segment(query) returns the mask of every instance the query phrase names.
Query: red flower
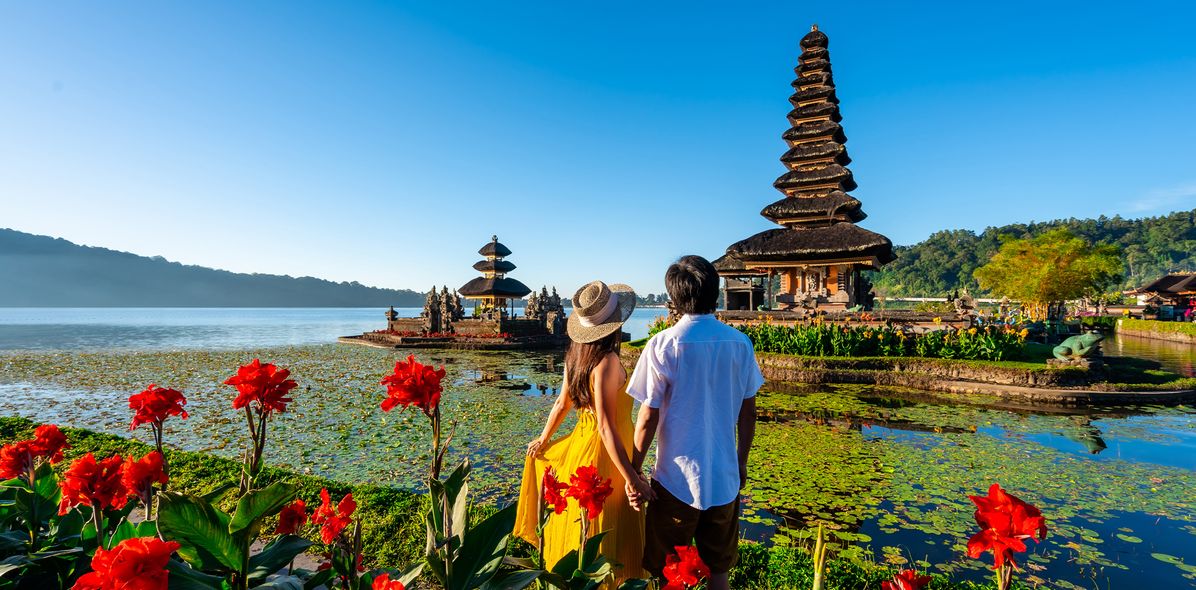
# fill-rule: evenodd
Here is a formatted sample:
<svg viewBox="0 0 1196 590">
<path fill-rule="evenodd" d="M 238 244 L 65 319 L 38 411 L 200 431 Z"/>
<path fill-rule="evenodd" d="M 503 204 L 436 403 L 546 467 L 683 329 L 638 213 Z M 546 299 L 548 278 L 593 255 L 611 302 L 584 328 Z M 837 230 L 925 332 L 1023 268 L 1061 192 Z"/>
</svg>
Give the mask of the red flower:
<svg viewBox="0 0 1196 590">
<path fill-rule="evenodd" d="M 163 469 L 163 456 L 155 450 L 150 452 L 138 461 L 131 457 L 127 458 L 122 468 L 121 482 L 126 489 L 129 496 L 136 497 L 144 504 L 148 505 L 151 500 L 153 486 L 155 483 L 164 484 L 168 483 L 168 478 Z"/>
<path fill-rule="evenodd" d="M 440 383 L 446 374 L 445 368 L 435 369 L 431 366 L 422 364 L 416 361 L 414 355 L 409 355 L 406 361 L 396 361 L 394 372 L 383 379 L 380 383 L 387 386 L 387 398 L 381 404 L 381 408 L 387 412 L 397 406 L 416 406 L 429 415 L 438 406 L 443 389 Z"/>
<path fill-rule="evenodd" d="M 676 553 L 668 555 L 662 573 L 667 583 L 661 590 L 683 590 L 694 587 L 700 584 L 702 580 L 710 576 L 710 570 L 702 560 L 695 546 L 675 546 Z"/>
<path fill-rule="evenodd" d="M 325 488 L 321 490 L 322 504 L 314 512 L 311 519 L 312 524 L 321 524 L 321 539 L 326 544 L 331 544 L 351 522 L 351 517 L 357 506 L 351 494 L 346 494 L 334 509 L 332 506 L 329 491 Z"/>
<path fill-rule="evenodd" d="M 26 476 L 32 469 L 34 454 L 32 449 L 33 441 L 20 441 L 0 447 L 0 480 L 6 480 Z"/>
<path fill-rule="evenodd" d="M 374 578 L 372 585 L 372 590 L 405 590 L 404 586 L 399 580 L 389 580 L 389 574 L 384 573 Z"/>
<path fill-rule="evenodd" d="M 56 425 L 48 424 L 37 427 L 30 449 L 34 456 L 46 457 L 51 464 L 63 461 L 63 450 L 69 448 L 66 435 Z"/>
<path fill-rule="evenodd" d="M 601 513 L 606 499 L 613 491 L 610 479 L 602 480 L 595 465 L 579 467 L 576 472 L 570 479 L 570 486 L 566 493 L 567 496 L 575 498 L 581 509 L 586 511 L 589 519 L 595 519 Z"/>
<path fill-rule="evenodd" d="M 112 508 L 116 510 L 125 506 L 128 493 L 122 482 L 122 459 L 118 454 L 97 463 L 93 455 L 89 453 L 74 461 L 64 474 L 61 481 L 62 497 L 59 509 L 59 515 L 65 515 L 71 507 L 78 505 L 92 506 L 98 509 Z"/>
<path fill-rule="evenodd" d="M 999 569 L 1007 563 L 1017 567 L 1012 554 L 1027 550 L 1023 540 L 1036 538 L 1040 542 L 1047 534 L 1045 519 L 1037 508 L 1002 490 L 999 485 L 994 483 L 990 488 L 988 496 L 968 496 L 976 505 L 975 520 L 982 530 L 970 538 L 967 545 L 969 557 L 976 558 L 986 551 L 993 551 L 994 569 Z"/>
<path fill-rule="evenodd" d="M 169 573 L 166 568 L 172 553 L 181 547 L 179 543 L 172 541 L 166 542 L 154 537 L 125 539 L 110 551 L 98 547 L 91 561 L 92 571 L 80 577 L 73 587 L 73 590 L 167 590 Z"/>
<path fill-rule="evenodd" d="M 881 585 L 881 590 L 920 590 L 932 581 L 932 576 L 919 576 L 915 570 L 905 570 L 895 575 L 891 581 L 884 581 Z"/>
<path fill-rule="evenodd" d="M 568 484 L 561 482 L 557 479 L 551 467 L 545 469 L 542 481 L 542 490 L 544 507 L 553 510 L 554 513 L 559 515 L 565 511 L 567 507 L 567 499 L 564 494 L 569 488 Z"/>
<path fill-rule="evenodd" d="M 141 424 L 151 424 L 159 427 L 168 416 L 179 416 L 184 419 L 189 418 L 188 414 L 182 407 L 188 402 L 182 393 L 173 389 L 163 388 L 151 383 L 147 388 L 140 393 L 132 395 L 128 399 L 130 409 L 134 410 L 134 415 L 129 429 L 133 430 Z"/>
<path fill-rule="evenodd" d="M 289 378 L 289 370 L 277 368 L 274 364 L 262 364 L 259 359 L 255 359 L 250 363 L 239 367 L 237 374 L 227 379 L 223 384 L 235 386 L 239 393 L 233 402 L 233 409 L 241 409 L 252 403 L 257 403 L 259 412 L 266 414 L 273 412 L 284 412 L 287 404 L 294 400 L 286 396 L 290 390 L 297 387 L 297 383 Z"/>
<path fill-rule="evenodd" d="M 277 534 L 294 534 L 306 524 L 307 520 L 306 505 L 302 499 L 296 499 L 293 503 L 283 508 L 279 515 L 279 523 L 275 532 Z"/>
</svg>

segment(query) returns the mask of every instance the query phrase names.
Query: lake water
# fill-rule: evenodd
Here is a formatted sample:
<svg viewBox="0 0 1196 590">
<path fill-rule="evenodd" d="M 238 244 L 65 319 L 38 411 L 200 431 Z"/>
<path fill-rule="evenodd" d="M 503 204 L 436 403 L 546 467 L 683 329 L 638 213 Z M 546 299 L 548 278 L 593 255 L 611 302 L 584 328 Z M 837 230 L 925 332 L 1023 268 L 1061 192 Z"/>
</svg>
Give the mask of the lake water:
<svg viewBox="0 0 1196 590">
<path fill-rule="evenodd" d="M 244 348 L 332 343 L 339 337 L 385 328 L 384 310 L 379 308 L 0 308 L 0 350 L 112 350 L 240 349 Z M 638 308 L 624 326 L 633 339 L 645 337 L 651 320 L 668 312 L 662 308 Z M 403 317 L 418 317 L 421 308 L 397 308 Z"/>
<path fill-rule="evenodd" d="M 1188 406 L 1084 409 L 994 406 L 950 402 L 913 390 L 854 385 L 769 385 L 759 396 L 760 420 L 745 502 L 744 532 L 750 539 L 798 544 L 815 523 L 827 523 L 845 552 L 892 564 L 910 564 L 967 579 L 988 580 L 985 562 L 966 558 L 963 545 L 975 529 L 968 494 L 980 494 L 994 481 L 1043 510 L 1051 530 L 1048 538 L 1018 559 L 1027 570 L 1018 577 L 1051 588 L 1171 588 L 1196 586 L 1196 410 Z M 127 396 L 152 381 L 185 391 L 192 418 L 169 425 L 167 444 L 236 458 L 243 444 L 242 422 L 228 408 L 232 390 L 219 384 L 240 364 L 257 356 L 290 368 L 300 384 L 293 405 L 272 425 L 268 462 L 319 475 L 418 489 L 422 473 L 425 426 L 418 413 L 382 413 L 380 379 L 406 351 L 331 344 L 337 336 L 380 328 L 383 310 L 93 309 L 0 309 L 0 416 L 13 415 L 146 439 L 149 431 L 128 432 Z M 453 441 L 453 453 L 475 460 L 475 487 L 486 500 L 510 501 L 518 484 L 524 444 L 539 432 L 560 382 L 561 354 L 415 350 L 422 361 L 446 365 L 449 385 L 442 406 L 448 417 L 470 416 Z M 1106 345 L 1107 354 L 1150 354 L 1156 344 L 1115 340 Z M 638 338 L 661 309 L 638 310 L 628 330 Z M 1164 350 L 1168 366 L 1184 367 L 1183 351 Z"/>
</svg>

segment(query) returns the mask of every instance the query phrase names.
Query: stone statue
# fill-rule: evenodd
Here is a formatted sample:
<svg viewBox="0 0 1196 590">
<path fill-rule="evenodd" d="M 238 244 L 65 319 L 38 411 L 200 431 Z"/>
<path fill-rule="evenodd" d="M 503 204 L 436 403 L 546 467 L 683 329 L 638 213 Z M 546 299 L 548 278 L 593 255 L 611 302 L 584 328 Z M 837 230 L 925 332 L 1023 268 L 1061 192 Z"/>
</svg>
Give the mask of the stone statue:
<svg viewBox="0 0 1196 590">
<path fill-rule="evenodd" d="M 434 285 L 427 296 L 422 314 L 424 321 L 424 330 L 427 332 L 440 332 L 441 317 L 440 314 L 441 310 L 437 297 L 437 292 Z"/>
<path fill-rule="evenodd" d="M 390 306 L 389 310 L 385 313 L 388 322 L 395 320 L 400 316 L 393 306 Z"/>
<path fill-rule="evenodd" d="M 1074 361 L 1099 355 L 1100 349 L 1099 343 L 1104 339 L 1104 335 L 1097 331 L 1087 333 L 1069 337 L 1053 349 L 1053 356 L 1060 361 Z"/>
</svg>

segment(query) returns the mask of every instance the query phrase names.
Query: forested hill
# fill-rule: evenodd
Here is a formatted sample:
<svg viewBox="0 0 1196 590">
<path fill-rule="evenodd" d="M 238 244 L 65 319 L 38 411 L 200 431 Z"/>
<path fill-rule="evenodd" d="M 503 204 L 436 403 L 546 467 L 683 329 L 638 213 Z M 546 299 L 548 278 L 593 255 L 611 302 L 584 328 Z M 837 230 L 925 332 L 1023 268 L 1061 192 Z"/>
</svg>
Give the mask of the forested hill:
<svg viewBox="0 0 1196 590">
<path fill-rule="evenodd" d="M 334 282 L 315 278 L 257 274 L 243 274 L 170 262 L 160 257 L 151 258 L 107 249 L 81 246 L 65 240 L 0 228 L 0 306 L 57 307 L 125 306 L 134 307 L 305 307 L 422 306 L 424 297 L 417 292 L 369 287 L 355 282 Z"/>
<path fill-rule="evenodd" d="M 1058 227 L 1064 227 L 1094 243 L 1115 244 L 1122 249 L 1125 273 L 1120 289 L 1139 287 L 1170 271 L 1196 270 L 1196 210 L 1171 213 L 1165 216 L 1139 219 L 1125 219 L 1118 216 L 1093 219 L 1070 219 L 991 227 L 978 234 L 968 230 L 948 230 L 935 233 L 919 244 L 896 247 L 897 259 L 872 276 L 878 293 L 888 296 L 943 296 L 958 288 L 967 288 L 972 294 L 983 294 L 972 275 L 976 268 L 986 263 L 999 248 L 1001 235 L 1019 238 L 1033 236 Z"/>
</svg>

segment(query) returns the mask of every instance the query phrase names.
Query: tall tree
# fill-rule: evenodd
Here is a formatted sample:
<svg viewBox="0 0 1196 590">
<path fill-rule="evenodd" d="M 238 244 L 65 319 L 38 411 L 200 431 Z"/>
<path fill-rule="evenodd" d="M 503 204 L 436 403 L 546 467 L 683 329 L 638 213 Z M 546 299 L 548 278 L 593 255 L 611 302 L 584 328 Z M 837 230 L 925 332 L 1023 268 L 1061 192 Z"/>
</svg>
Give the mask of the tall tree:
<svg viewBox="0 0 1196 590">
<path fill-rule="evenodd" d="M 1040 319 L 1045 318 L 1053 305 L 1072 299 L 1097 296 L 1120 280 L 1123 270 L 1119 247 L 1107 244 L 1094 245 L 1066 228 L 1057 228 L 1031 238 L 1006 238 L 988 263 L 974 271 L 974 276 L 982 288 L 997 294 L 1021 301 L 1031 316 Z"/>
</svg>

